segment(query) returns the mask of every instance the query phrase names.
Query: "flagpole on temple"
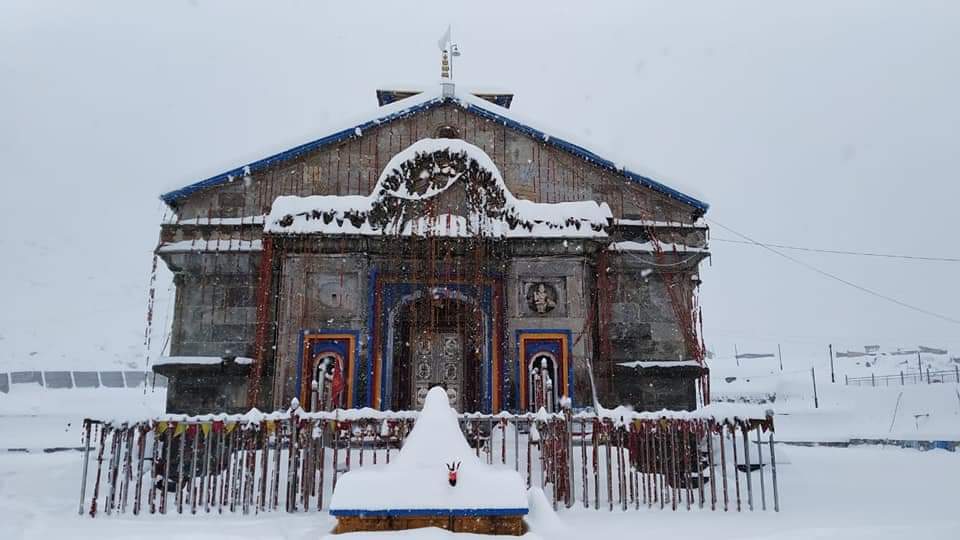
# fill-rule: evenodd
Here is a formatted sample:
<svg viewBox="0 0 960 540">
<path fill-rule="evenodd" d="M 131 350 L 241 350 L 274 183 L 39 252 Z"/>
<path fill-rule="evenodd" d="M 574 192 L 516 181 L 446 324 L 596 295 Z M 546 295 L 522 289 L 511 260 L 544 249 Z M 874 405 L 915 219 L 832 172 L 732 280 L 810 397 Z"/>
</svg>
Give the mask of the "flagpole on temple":
<svg viewBox="0 0 960 540">
<path fill-rule="evenodd" d="M 452 96 L 453 85 L 452 87 L 453 77 L 453 58 L 461 55 L 458 45 L 452 42 L 452 29 L 449 24 L 448 27 L 437 43 L 439 48 L 442 52 L 441 61 L 441 82 L 444 86 L 445 92 L 447 88 L 449 84 L 449 90 Z"/>
</svg>

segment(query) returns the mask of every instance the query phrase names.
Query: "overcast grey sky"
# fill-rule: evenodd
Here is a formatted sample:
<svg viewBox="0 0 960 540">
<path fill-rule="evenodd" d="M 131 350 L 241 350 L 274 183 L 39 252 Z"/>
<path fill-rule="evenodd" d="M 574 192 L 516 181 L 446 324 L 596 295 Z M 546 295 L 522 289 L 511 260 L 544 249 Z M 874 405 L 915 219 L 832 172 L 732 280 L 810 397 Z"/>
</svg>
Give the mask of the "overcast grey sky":
<svg viewBox="0 0 960 540">
<path fill-rule="evenodd" d="M 668 184 L 692 188 L 712 205 L 708 217 L 762 241 L 822 248 L 960 257 L 956 226 L 960 156 L 960 6 L 957 2 L 814 1 L 782 3 L 766 2 L 310 2 L 52 2 L 7 0 L 0 5 L 0 154 L 3 196 L 0 200 L 0 294 L 0 365 L 40 350 L 39 357 L 88 362 L 99 352 L 117 359 L 139 352 L 150 255 L 158 230 L 158 193 L 325 134 L 329 128 L 374 111 L 376 87 L 397 82 L 429 86 L 438 78 L 437 40 L 449 22 L 463 53 L 456 66 L 457 83 L 513 90 L 515 112 L 584 141 L 595 151 L 623 157 Z M 866 344 L 947 346 L 960 353 L 960 326 L 876 299 L 755 247 L 714 241 L 712 262 L 704 267 L 702 297 L 708 346 L 729 355 L 735 342 L 744 350 L 820 351 L 829 341 L 846 348 Z M 922 308 L 960 320 L 959 264 L 788 252 L 807 263 Z M 736 237 L 714 225 L 715 239 Z"/>
</svg>

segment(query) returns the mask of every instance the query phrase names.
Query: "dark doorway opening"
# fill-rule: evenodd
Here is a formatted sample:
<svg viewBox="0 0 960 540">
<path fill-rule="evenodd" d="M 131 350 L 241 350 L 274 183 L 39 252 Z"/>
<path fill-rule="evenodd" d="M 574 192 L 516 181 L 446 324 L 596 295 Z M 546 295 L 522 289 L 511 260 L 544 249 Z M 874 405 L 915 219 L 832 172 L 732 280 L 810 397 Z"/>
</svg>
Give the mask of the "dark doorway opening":
<svg viewBox="0 0 960 540">
<path fill-rule="evenodd" d="M 393 410 L 418 410 L 428 388 L 438 384 L 446 389 L 452 405 L 460 411 L 480 411 L 482 404 L 482 362 L 484 337 L 482 313 L 475 305 L 462 300 L 429 296 L 412 301 L 401 307 L 395 320 L 392 401 Z"/>
</svg>

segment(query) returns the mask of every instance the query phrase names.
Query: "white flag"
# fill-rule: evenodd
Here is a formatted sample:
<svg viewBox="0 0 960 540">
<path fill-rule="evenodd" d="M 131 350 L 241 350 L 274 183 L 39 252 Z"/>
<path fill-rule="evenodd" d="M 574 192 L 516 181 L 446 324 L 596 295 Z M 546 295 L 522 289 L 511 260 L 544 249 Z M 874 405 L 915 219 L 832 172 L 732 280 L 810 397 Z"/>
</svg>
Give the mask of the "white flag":
<svg viewBox="0 0 960 540">
<path fill-rule="evenodd" d="M 445 32 L 442 36 L 438 41 L 438 47 L 442 50 L 448 49 L 446 48 L 451 39 L 451 28 L 449 24 Z"/>
</svg>

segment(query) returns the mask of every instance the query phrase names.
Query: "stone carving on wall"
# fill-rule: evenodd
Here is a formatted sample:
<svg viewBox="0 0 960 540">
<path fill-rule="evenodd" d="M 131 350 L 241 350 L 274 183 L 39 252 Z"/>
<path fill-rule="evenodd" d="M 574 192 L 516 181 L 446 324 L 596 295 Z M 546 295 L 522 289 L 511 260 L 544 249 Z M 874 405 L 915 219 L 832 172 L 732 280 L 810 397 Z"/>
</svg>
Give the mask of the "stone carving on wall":
<svg viewBox="0 0 960 540">
<path fill-rule="evenodd" d="M 351 273 L 338 274 L 309 272 L 309 277 L 312 288 L 312 300 L 318 300 L 323 307 L 329 309 L 349 311 L 351 312 L 357 309 L 358 288 L 358 280 L 356 275 Z"/>
<path fill-rule="evenodd" d="M 528 307 L 534 312 L 542 315 L 551 312 L 556 308 L 558 300 L 558 294 L 553 285 L 543 282 L 537 282 L 529 285 L 527 289 L 527 299 Z"/>
</svg>

